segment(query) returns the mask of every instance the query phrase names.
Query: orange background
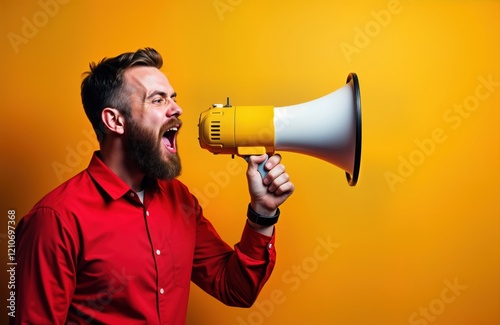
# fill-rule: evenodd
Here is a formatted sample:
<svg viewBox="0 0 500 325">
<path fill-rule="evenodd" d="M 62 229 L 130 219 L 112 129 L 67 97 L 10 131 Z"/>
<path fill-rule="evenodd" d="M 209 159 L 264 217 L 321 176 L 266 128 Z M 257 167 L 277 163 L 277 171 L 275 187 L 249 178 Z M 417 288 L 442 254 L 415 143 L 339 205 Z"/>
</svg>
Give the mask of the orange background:
<svg viewBox="0 0 500 325">
<path fill-rule="evenodd" d="M 296 186 L 296 192 L 282 207 L 282 217 L 277 227 L 278 262 L 272 277 L 251 309 L 228 308 L 193 286 L 187 324 L 500 324 L 500 176 L 499 172 L 500 42 L 500 1 L 298 1 L 230 0 L 122 1 L 32 0 L 28 1 L 3 1 L 0 5 L 2 79 L 0 120 L 2 124 L 0 259 L 4 269 L 7 256 L 7 211 L 14 208 L 18 220 L 48 191 L 86 167 L 97 144 L 82 108 L 79 95 L 81 76 L 90 62 L 147 46 L 156 48 L 164 55 L 166 73 L 178 94 L 184 123 L 179 142 L 184 171 L 181 178 L 199 197 L 206 214 L 229 243 L 234 244 L 240 237 L 248 201 L 244 161 L 223 155 L 215 156 L 199 147 L 197 136 L 198 115 L 210 106 L 230 96 L 233 105 L 265 105 L 286 106 L 315 99 L 342 86 L 349 72 L 356 72 L 360 79 L 363 116 L 363 151 L 360 177 L 357 187 L 348 187 L 342 170 L 308 156 L 283 152 L 283 161 Z M 7 272 L 1 272 L 1 301 L 6 302 Z M 7 320 L 7 308 L 2 307 L 0 324 Z"/>
</svg>

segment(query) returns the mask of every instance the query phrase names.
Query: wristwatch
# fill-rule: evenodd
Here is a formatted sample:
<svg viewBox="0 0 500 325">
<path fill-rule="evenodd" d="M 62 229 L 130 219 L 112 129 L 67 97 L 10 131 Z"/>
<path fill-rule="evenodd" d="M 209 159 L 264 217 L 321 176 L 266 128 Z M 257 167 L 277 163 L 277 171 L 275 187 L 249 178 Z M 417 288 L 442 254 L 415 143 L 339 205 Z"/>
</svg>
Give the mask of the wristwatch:
<svg viewBox="0 0 500 325">
<path fill-rule="evenodd" d="M 280 215 L 280 211 L 278 207 L 276 213 L 274 216 L 264 216 L 259 214 L 252 209 L 250 203 L 248 206 L 247 215 L 248 219 L 253 222 L 259 225 L 265 226 L 269 226 L 273 225 L 277 222 Z"/>
</svg>

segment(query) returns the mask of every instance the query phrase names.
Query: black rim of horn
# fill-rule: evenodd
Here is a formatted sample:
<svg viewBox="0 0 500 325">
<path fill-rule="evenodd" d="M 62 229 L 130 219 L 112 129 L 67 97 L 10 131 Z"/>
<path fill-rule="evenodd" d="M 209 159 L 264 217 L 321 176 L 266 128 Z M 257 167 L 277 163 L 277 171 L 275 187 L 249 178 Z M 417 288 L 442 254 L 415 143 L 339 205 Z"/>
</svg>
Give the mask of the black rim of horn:
<svg viewBox="0 0 500 325">
<path fill-rule="evenodd" d="M 356 73 L 350 73 L 347 78 L 346 83 L 350 83 L 353 88 L 353 93 L 355 105 L 356 113 L 356 139 L 355 154 L 353 174 L 351 175 L 346 172 L 346 176 L 349 186 L 355 186 L 358 180 L 361 158 L 361 142 L 362 136 L 361 113 L 361 103 L 359 83 Z"/>
</svg>

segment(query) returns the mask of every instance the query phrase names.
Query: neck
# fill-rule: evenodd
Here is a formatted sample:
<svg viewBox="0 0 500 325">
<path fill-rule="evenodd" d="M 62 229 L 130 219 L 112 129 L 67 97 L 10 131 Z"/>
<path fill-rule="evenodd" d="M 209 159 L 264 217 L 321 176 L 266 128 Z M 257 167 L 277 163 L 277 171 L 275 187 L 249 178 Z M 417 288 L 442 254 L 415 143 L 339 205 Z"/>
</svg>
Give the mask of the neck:
<svg viewBox="0 0 500 325">
<path fill-rule="evenodd" d="M 125 151 L 121 142 L 117 141 L 109 141 L 105 140 L 100 146 L 100 152 L 101 160 L 121 179 L 133 190 L 136 192 L 143 190 L 143 181 L 145 176 L 143 172 L 139 170 L 135 163 L 131 162 Z"/>
</svg>

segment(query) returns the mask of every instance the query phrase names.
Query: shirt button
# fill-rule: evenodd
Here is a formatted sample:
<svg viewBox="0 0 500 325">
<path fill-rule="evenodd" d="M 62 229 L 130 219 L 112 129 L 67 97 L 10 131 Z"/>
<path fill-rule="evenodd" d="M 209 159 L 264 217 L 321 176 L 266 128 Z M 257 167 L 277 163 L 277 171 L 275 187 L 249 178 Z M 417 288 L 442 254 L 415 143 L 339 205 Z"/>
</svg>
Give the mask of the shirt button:
<svg viewBox="0 0 500 325">
<path fill-rule="evenodd" d="M 161 253 L 161 252 L 158 248 L 156 251 L 157 256 L 158 255 L 162 254 Z"/>
<path fill-rule="evenodd" d="M 130 195 L 132 197 L 136 196 L 135 195 L 135 193 L 131 192 Z"/>
<path fill-rule="evenodd" d="M 149 211 L 146 211 L 146 216 L 149 216 Z"/>
<path fill-rule="evenodd" d="M 272 249 L 273 244 L 271 242 L 270 244 L 269 242 L 268 247 L 269 250 Z"/>
<path fill-rule="evenodd" d="M 164 289 L 162 288 L 160 288 L 160 294 L 164 294 Z"/>
</svg>

